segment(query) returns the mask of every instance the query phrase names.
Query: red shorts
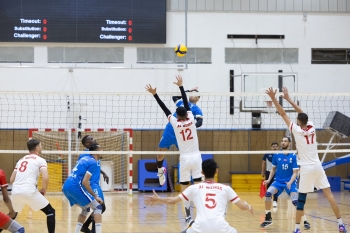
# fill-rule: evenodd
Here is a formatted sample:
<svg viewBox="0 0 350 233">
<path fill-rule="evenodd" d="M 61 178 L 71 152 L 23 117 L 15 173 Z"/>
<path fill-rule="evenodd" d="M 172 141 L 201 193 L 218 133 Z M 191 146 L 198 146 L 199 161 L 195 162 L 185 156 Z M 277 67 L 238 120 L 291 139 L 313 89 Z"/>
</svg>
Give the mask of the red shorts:
<svg viewBox="0 0 350 233">
<path fill-rule="evenodd" d="M 7 223 L 12 219 L 7 215 L 1 212 L 0 213 L 0 228 L 1 228 Z"/>
</svg>

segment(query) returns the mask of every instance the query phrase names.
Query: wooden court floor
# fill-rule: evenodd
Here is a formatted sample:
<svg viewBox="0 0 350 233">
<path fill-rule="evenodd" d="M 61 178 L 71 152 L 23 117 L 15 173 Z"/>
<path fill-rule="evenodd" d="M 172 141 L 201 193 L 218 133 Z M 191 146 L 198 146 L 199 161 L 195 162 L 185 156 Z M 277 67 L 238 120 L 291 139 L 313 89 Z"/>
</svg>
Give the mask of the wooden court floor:
<svg viewBox="0 0 350 233">
<path fill-rule="evenodd" d="M 172 206 L 160 205 L 149 206 L 145 205 L 144 200 L 145 196 L 151 193 L 134 193 L 133 197 L 125 194 L 106 194 L 105 199 L 107 209 L 103 216 L 103 233 L 119 233 L 123 232 L 156 233 L 156 232 L 177 233 L 181 232 L 185 228 L 182 204 Z M 288 198 L 286 194 L 282 194 L 279 200 L 277 209 L 272 214 L 274 224 L 264 229 L 260 229 L 259 225 L 263 220 L 265 215 L 264 206 L 264 199 L 260 199 L 257 193 L 239 193 L 240 198 L 253 205 L 256 212 L 254 217 L 247 212 L 238 209 L 233 205 L 229 205 L 226 220 L 239 232 L 271 232 L 290 233 L 294 228 L 295 209 Z M 306 206 L 306 212 L 308 220 L 311 224 L 311 229 L 302 232 L 323 233 L 334 233 L 338 232 L 336 219 L 327 201 L 321 192 L 309 194 Z M 56 211 L 56 232 L 63 233 L 73 233 L 78 215 L 81 210 L 77 207 L 70 208 L 68 203 L 63 195 L 47 195 L 47 197 Z M 33 212 L 27 207 L 21 212 L 16 220 L 26 228 L 26 233 L 46 233 L 46 218 L 42 212 Z M 334 193 L 345 221 L 350 223 L 350 219 L 346 219 L 350 214 L 350 193 L 346 191 Z M 7 209 L 4 203 L 0 200 L 0 207 L 3 212 Z M 170 193 L 161 193 L 162 196 L 177 195 Z"/>
</svg>

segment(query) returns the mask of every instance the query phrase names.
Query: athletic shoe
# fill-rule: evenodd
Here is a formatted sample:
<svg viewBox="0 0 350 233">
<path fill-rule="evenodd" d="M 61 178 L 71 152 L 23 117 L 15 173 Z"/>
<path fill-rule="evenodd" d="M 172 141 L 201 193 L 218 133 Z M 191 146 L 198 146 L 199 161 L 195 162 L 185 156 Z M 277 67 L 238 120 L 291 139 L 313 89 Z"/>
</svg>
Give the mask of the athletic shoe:
<svg viewBox="0 0 350 233">
<path fill-rule="evenodd" d="M 347 229 L 346 231 L 345 226 L 346 225 L 342 224 L 340 225 L 339 226 L 339 232 L 343 233 L 347 233 Z"/>
<path fill-rule="evenodd" d="M 295 229 L 297 230 L 293 231 L 293 233 L 301 233 L 300 229 Z"/>
<path fill-rule="evenodd" d="M 187 225 L 187 229 L 191 227 L 194 222 L 194 220 L 192 220 L 191 216 L 187 217 L 185 220 Z"/>
<path fill-rule="evenodd" d="M 167 168 L 163 167 L 159 169 L 158 168 L 158 172 L 157 176 L 159 177 L 159 182 L 162 187 L 165 183 L 166 181 L 166 169 Z"/>
<path fill-rule="evenodd" d="M 267 219 L 266 217 L 265 220 L 260 226 L 262 228 L 266 228 L 268 226 L 274 224 L 272 222 L 272 218 Z"/>
<path fill-rule="evenodd" d="M 88 227 L 82 226 L 81 230 L 79 231 L 86 233 L 91 233 L 90 229 Z"/>
<path fill-rule="evenodd" d="M 305 230 L 309 230 L 311 227 L 310 223 L 308 221 L 304 221 L 304 228 Z"/>
<path fill-rule="evenodd" d="M 277 208 L 277 202 L 275 201 L 273 201 L 273 207 L 276 208 Z"/>
</svg>

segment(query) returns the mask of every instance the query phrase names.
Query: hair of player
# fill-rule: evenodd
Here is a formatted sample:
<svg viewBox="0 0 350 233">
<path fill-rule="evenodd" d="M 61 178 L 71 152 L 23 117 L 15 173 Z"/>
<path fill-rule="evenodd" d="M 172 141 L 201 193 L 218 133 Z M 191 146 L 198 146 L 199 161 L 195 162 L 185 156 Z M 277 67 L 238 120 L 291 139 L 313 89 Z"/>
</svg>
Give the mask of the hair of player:
<svg viewBox="0 0 350 233">
<path fill-rule="evenodd" d="M 271 144 L 271 148 L 273 145 L 277 145 L 278 147 L 278 143 L 276 142 L 272 142 Z"/>
<path fill-rule="evenodd" d="M 176 113 L 178 117 L 186 117 L 187 113 L 187 109 L 184 107 L 179 107 L 176 109 Z"/>
<path fill-rule="evenodd" d="M 88 148 L 90 152 L 91 151 L 97 151 L 100 147 L 100 145 L 96 143 L 94 143 Z"/>
<path fill-rule="evenodd" d="M 85 146 L 86 141 L 87 143 L 88 137 L 91 135 L 87 135 L 83 137 L 81 142 L 83 142 L 81 143 Z"/>
<path fill-rule="evenodd" d="M 298 113 L 297 119 L 298 119 L 301 125 L 305 126 L 307 124 L 308 120 L 308 115 L 305 113 Z"/>
<path fill-rule="evenodd" d="M 27 143 L 27 147 L 29 151 L 34 151 L 36 148 L 40 143 L 40 141 L 36 139 L 30 139 Z"/>
<path fill-rule="evenodd" d="M 287 138 L 288 142 L 291 142 L 291 138 L 287 136 L 284 136 L 283 139 L 286 138 Z"/>
<path fill-rule="evenodd" d="M 216 171 L 217 167 L 218 167 L 216 162 L 212 159 L 207 159 L 202 162 L 202 170 L 204 174 L 205 178 L 214 178 Z"/>
</svg>

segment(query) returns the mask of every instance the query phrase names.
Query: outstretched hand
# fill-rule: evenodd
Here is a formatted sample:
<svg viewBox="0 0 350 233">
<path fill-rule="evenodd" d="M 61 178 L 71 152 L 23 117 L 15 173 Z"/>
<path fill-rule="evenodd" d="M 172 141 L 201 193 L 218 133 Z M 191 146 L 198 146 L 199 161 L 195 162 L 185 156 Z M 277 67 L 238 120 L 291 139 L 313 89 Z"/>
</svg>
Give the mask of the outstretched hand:
<svg viewBox="0 0 350 233">
<path fill-rule="evenodd" d="M 153 196 L 146 196 L 145 203 L 149 205 L 154 205 L 152 204 L 156 203 L 159 198 L 159 197 L 155 191 L 154 189 L 153 191 Z"/>
<path fill-rule="evenodd" d="M 283 87 L 282 90 L 283 94 L 282 98 L 286 99 L 287 100 L 291 99 L 290 98 L 288 91 L 289 90 L 285 87 Z"/>
<path fill-rule="evenodd" d="M 147 85 L 146 85 L 145 89 L 149 92 L 154 95 L 157 93 L 156 90 L 156 88 L 151 88 L 153 87 L 149 84 Z"/>
<path fill-rule="evenodd" d="M 268 94 L 271 99 L 274 99 L 277 93 L 277 89 L 274 91 L 272 87 L 271 87 L 267 89 L 265 93 Z"/>
<path fill-rule="evenodd" d="M 181 75 L 177 75 L 176 77 L 177 81 L 173 83 L 180 87 L 181 86 L 183 86 L 183 82 L 182 77 Z"/>
</svg>

